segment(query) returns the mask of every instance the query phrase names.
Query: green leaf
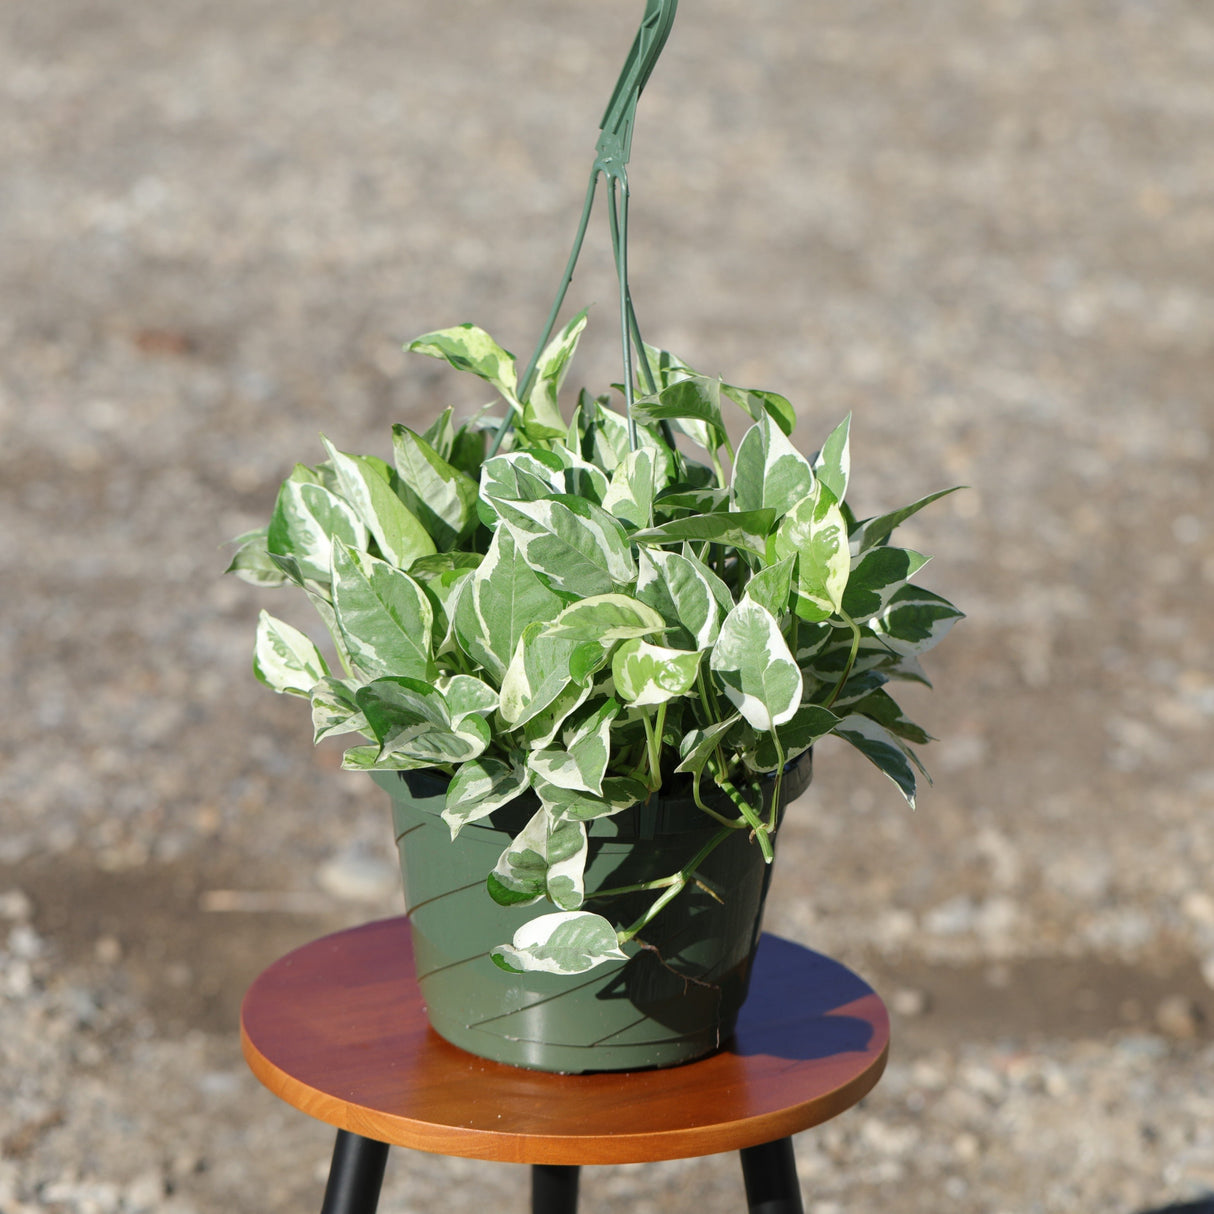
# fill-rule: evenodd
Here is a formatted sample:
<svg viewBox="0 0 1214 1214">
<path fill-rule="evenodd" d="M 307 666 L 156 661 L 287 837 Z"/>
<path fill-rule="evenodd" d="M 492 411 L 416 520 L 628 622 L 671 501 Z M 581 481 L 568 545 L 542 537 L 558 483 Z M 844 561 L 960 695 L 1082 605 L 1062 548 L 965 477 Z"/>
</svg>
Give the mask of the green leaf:
<svg viewBox="0 0 1214 1214">
<path fill-rule="evenodd" d="M 373 744 L 366 744 L 348 748 L 343 755 L 341 766 L 343 770 L 366 772 L 367 771 L 392 771 L 419 770 L 435 766 L 431 761 L 414 759 L 402 754 L 381 755 L 380 746 Z"/>
<path fill-rule="evenodd" d="M 368 532 L 351 506 L 325 487 L 310 479 L 314 474 L 303 465 L 297 465 L 293 473 L 281 486 L 267 534 L 267 550 L 270 555 L 293 560 L 299 578 L 324 583 L 329 582 L 334 539 L 338 539 L 353 548 L 366 549 Z"/>
<path fill-rule="evenodd" d="M 234 574 L 245 582 L 260 587 L 273 588 L 283 585 L 289 580 L 279 566 L 275 564 L 268 551 L 267 542 L 267 527 L 242 534 L 231 541 L 239 546 L 225 572 Z"/>
<path fill-rule="evenodd" d="M 533 919 L 516 932 L 511 945 L 500 945 L 492 951 L 492 958 L 498 966 L 512 972 L 543 972 L 567 975 L 584 973 L 605 962 L 626 960 L 628 956 L 620 950 L 615 929 L 604 917 L 587 912 L 558 912 Z"/>
<path fill-rule="evenodd" d="M 881 613 L 887 606 L 895 593 L 906 585 L 908 579 L 926 564 L 929 558 L 911 550 L 882 545 L 866 550 L 852 566 L 842 601 L 843 612 L 857 622 L 863 622 Z"/>
<path fill-rule="evenodd" d="M 435 452 L 443 461 L 449 461 L 453 451 L 455 439 L 455 429 L 453 423 L 454 408 L 449 405 L 430 426 L 420 436 Z"/>
<path fill-rule="evenodd" d="M 685 694 L 695 685 L 701 654 L 652 645 L 642 640 L 625 641 L 616 651 L 612 663 L 612 674 L 617 694 L 625 701 L 638 707 L 657 704 Z"/>
<path fill-rule="evenodd" d="M 847 543 L 846 521 L 833 494 L 819 478 L 812 492 L 793 507 L 781 522 L 773 541 L 774 554 L 777 560 L 797 554 L 797 597 L 793 607 L 799 616 L 812 623 L 827 619 L 841 608 L 850 568 L 850 555 Z"/>
<path fill-rule="evenodd" d="M 777 521 L 812 490 L 814 477 L 810 463 L 792 444 L 776 424 L 766 414 L 746 432 L 737 449 L 732 475 L 731 492 L 735 508 L 740 511 L 772 508 Z"/>
<path fill-rule="evenodd" d="M 881 725 L 865 716 L 853 714 L 846 717 L 834 728 L 833 732 L 853 745 L 896 784 L 913 810 L 915 806 L 916 788 L 915 773 L 907 754 L 892 734 Z"/>
<path fill-rule="evenodd" d="M 524 905 L 547 897 L 564 910 L 575 910 L 584 899 L 584 871 L 588 850 L 586 826 L 582 823 L 555 817 L 547 807 L 541 806 L 503 852 L 488 880 L 489 894 L 501 905 Z"/>
<path fill-rule="evenodd" d="M 849 440 L 850 414 L 834 429 L 814 461 L 814 470 L 833 495 L 836 502 L 844 502 L 849 481 L 850 469 Z"/>
<path fill-rule="evenodd" d="M 570 675 L 570 680 L 542 709 L 529 717 L 523 727 L 524 740 L 531 749 L 541 749 L 552 745 L 566 720 L 588 700 L 594 688 L 589 681 L 579 682 Z"/>
<path fill-rule="evenodd" d="M 455 648 L 453 619 L 463 584 L 483 561 L 481 553 L 447 552 L 420 558 L 410 566 L 409 574 L 425 591 L 430 601 L 433 612 L 433 654 L 437 658 Z"/>
<path fill-rule="evenodd" d="M 766 414 L 773 419 L 785 435 L 791 435 L 796 423 L 795 409 L 787 399 L 776 393 L 762 390 L 744 389 L 724 384 L 721 391 L 756 421 Z"/>
<path fill-rule="evenodd" d="M 699 800 L 702 775 L 707 764 L 727 735 L 741 719 L 739 714 L 733 714 L 725 720 L 692 731 L 685 736 L 680 745 L 681 762 L 675 770 L 680 773 L 687 772 L 693 774 L 695 798 Z"/>
<path fill-rule="evenodd" d="M 452 722 L 457 726 L 466 717 L 472 714 L 488 717 L 498 708 L 499 693 L 481 679 L 463 674 L 456 674 L 437 681 L 436 687 L 446 700 Z"/>
<path fill-rule="evenodd" d="M 321 436 L 337 474 L 343 495 L 375 539 L 384 558 L 400 568 L 407 569 L 415 559 L 436 552 L 436 545 L 422 524 L 392 489 L 385 474 L 389 470 L 381 461 L 373 461 L 370 457 L 350 455 L 337 451 L 328 440 Z"/>
<path fill-rule="evenodd" d="M 752 552 L 762 556 L 766 554 L 768 538 L 775 521 L 774 511 L 767 509 L 739 512 L 732 511 L 690 516 L 634 533 L 631 540 L 638 543 L 658 545 L 682 541 L 719 543 Z"/>
<path fill-rule="evenodd" d="M 445 461 L 426 440 L 403 425 L 394 425 L 393 432 L 395 465 L 399 478 L 399 490 L 407 507 L 423 525 L 440 551 L 447 551 L 456 547 L 474 531 L 479 521 L 476 509 L 478 486 L 474 480 Z"/>
<path fill-rule="evenodd" d="M 563 495 L 553 499 L 525 502 L 499 502 L 498 507 L 503 523 L 509 530 L 528 565 L 554 590 L 584 597 L 608 593 L 635 580 L 636 566 L 621 525 L 602 509 L 575 497 Z"/>
<path fill-rule="evenodd" d="M 862 521 L 853 529 L 850 538 L 850 543 L 853 555 L 858 555 L 878 544 L 882 544 L 895 528 L 929 504 L 959 490 L 960 485 L 931 494 L 907 506 L 889 513 Z"/>
<path fill-rule="evenodd" d="M 541 636 L 559 637 L 577 642 L 596 641 L 608 644 L 614 641 L 648 636 L 665 630 L 666 622 L 662 615 L 651 607 L 627 595 L 614 593 L 582 599 L 564 608 L 556 618 L 543 629 Z"/>
<path fill-rule="evenodd" d="M 731 499 L 730 490 L 708 486 L 689 489 L 682 485 L 675 485 L 655 498 L 655 509 L 665 516 L 673 516 L 673 511 L 685 511 L 697 514 L 719 513 L 728 510 Z"/>
<path fill-rule="evenodd" d="M 904 712 L 888 692 L 880 689 L 872 692 L 854 705 L 855 714 L 871 718 L 897 737 L 916 744 L 926 744 L 933 740 L 931 735 L 904 715 Z"/>
<path fill-rule="evenodd" d="M 470 372 L 494 386 L 509 403 L 517 404 L 517 370 L 514 356 L 502 348 L 483 330 L 471 324 L 466 324 L 429 333 L 415 339 L 406 345 L 406 350 L 444 359 L 456 369 Z"/>
<path fill-rule="evenodd" d="M 634 402 L 633 416 L 640 423 L 652 423 L 664 420 L 700 422 L 700 427 L 680 427 L 709 450 L 715 450 L 724 443 L 725 429 L 720 407 L 721 381 L 702 376 L 692 375 L 670 384 L 654 396 L 641 397 Z"/>
<path fill-rule="evenodd" d="M 792 596 L 793 576 L 797 560 L 796 556 L 789 556 L 753 575 L 747 584 L 744 594 L 746 598 L 763 606 L 778 619 L 789 611 Z"/>
<path fill-rule="evenodd" d="M 529 439 L 564 437 L 567 428 L 559 410 L 558 396 L 571 360 L 587 321 L 587 313 L 584 309 L 574 317 L 545 349 L 538 360 L 535 379 L 525 404 L 523 427 Z"/>
<path fill-rule="evenodd" d="M 433 613 L 428 597 L 420 585 L 401 570 L 366 553 L 355 552 L 340 541 L 333 546 L 333 599 L 337 623 L 354 668 L 369 679 L 389 674 L 431 678 L 434 673 L 431 645 Z"/>
<path fill-rule="evenodd" d="M 531 569 L 509 530 L 504 527 L 495 532 L 485 557 L 462 591 L 455 609 L 454 631 L 464 651 L 484 667 L 496 681 L 502 678 L 513 657 L 524 629 L 528 624 L 553 620 L 562 609 L 563 601 L 543 584 Z"/>
<path fill-rule="evenodd" d="M 451 829 L 453 839 L 464 825 L 483 819 L 520 796 L 529 786 L 529 776 L 522 764 L 515 762 L 507 763 L 489 756 L 482 756 L 458 766 L 448 788 L 442 816 Z"/>
<path fill-rule="evenodd" d="M 781 634 L 777 621 L 767 609 L 743 598 L 726 618 L 710 656 L 710 665 L 728 697 L 742 715 L 757 730 L 768 730 L 791 719 L 800 703 L 803 689 L 801 674 Z"/>
<path fill-rule="evenodd" d="M 536 791 L 542 802 L 556 816 L 570 820 L 586 822 L 615 815 L 649 797 L 649 789 L 637 779 L 630 777 L 608 776 L 602 782 L 602 791 L 598 795 L 582 790 L 567 789 L 537 781 Z"/>
<path fill-rule="evenodd" d="M 253 669 L 257 678 L 276 692 L 308 697 L 314 685 L 329 674 L 323 657 L 313 642 L 300 631 L 262 610 L 258 621 Z"/>
<path fill-rule="evenodd" d="M 869 627 L 894 651 L 906 658 L 922 654 L 940 642 L 958 619 L 964 618 L 963 613 L 938 594 L 916 586 L 908 585 L 894 593 L 883 612 L 869 622 Z"/>
<path fill-rule="evenodd" d="M 356 701 L 356 685 L 350 682 L 327 676 L 316 683 L 310 693 L 315 743 L 326 737 L 352 732 L 367 732 L 369 727 L 363 714 Z"/>
<path fill-rule="evenodd" d="M 638 561 L 637 598 L 658 612 L 665 622 L 683 634 L 673 639 L 680 640 L 684 638 L 689 646 L 696 649 L 706 649 L 714 643 L 718 634 L 722 613 L 710 579 L 715 577 L 697 560 L 659 549 L 641 548 Z"/>
<path fill-rule="evenodd" d="M 800 706 L 788 722 L 777 727 L 776 732 L 779 738 L 785 762 L 790 762 L 810 748 L 820 739 L 833 731 L 840 719 L 835 713 L 819 705 L 806 704 Z M 747 766 L 756 771 L 771 772 L 779 768 L 780 760 L 771 733 L 757 733 L 754 747 L 744 756 Z"/>
</svg>

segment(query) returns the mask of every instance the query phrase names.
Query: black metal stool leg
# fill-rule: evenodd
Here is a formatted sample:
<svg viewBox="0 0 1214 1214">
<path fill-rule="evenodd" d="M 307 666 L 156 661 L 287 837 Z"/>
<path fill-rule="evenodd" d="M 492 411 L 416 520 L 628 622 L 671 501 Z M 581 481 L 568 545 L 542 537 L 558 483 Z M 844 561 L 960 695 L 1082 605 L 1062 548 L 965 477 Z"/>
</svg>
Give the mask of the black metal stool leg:
<svg viewBox="0 0 1214 1214">
<path fill-rule="evenodd" d="M 804 1214 L 791 1137 L 773 1142 L 743 1149 L 740 1153 L 749 1214 Z"/>
<path fill-rule="evenodd" d="M 322 1207 L 322 1214 L 375 1214 L 385 1169 L 389 1145 L 343 1130 L 338 1130 Z"/>
<path fill-rule="evenodd" d="M 546 1165 L 532 1165 L 532 1214 L 576 1214 L 580 1171 L 578 1166 Z"/>
</svg>

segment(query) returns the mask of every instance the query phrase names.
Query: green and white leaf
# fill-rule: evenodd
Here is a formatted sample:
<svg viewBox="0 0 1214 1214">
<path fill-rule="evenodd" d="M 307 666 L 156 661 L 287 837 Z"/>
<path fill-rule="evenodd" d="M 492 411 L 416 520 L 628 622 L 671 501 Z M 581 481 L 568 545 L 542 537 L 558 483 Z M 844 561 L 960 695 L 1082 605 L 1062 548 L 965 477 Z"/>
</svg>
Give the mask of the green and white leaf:
<svg viewBox="0 0 1214 1214">
<path fill-rule="evenodd" d="M 775 521 L 774 511 L 767 509 L 752 511 L 728 511 L 690 516 L 636 532 L 631 538 L 634 542 L 652 545 L 663 545 L 681 541 L 718 543 L 756 553 L 761 556 L 766 555 L 768 538 Z"/>
<path fill-rule="evenodd" d="M 257 678 L 276 692 L 308 697 L 314 685 L 329 674 L 324 658 L 313 642 L 299 630 L 261 610 L 257 627 L 253 670 Z"/>
<path fill-rule="evenodd" d="M 759 604 L 744 599 L 727 615 L 710 656 L 710 665 L 726 695 L 742 715 L 757 730 L 768 730 L 791 719 L 801 701 L 803 688 L 801 673 L 772 614 Z"/>
<path fill-rule="evenodd" d="M 895 511 L 860 522 L 852 531 L 849 541 L 853 556 L 857 556 L 876 545 L 882 544 L 895 528 L 929 504 L 955 492 L 962 487 L 954 487 L 936 492 L 918 500 L 910 505 Z"/>
<path fill-rule="evenodd" d="M 794 407 L 786 398 L 774 392 L 763 390 L 743 389 L 728 385 L 722 385 L 722 392 L 753 419 L 757 421 L 765 414 L 771 417 L 786 436 L 791 434 L 796 424 L 796 415 Z"/>
<path fill-rule="evenodd" d="M 943 597 L 923 588 L 909 585 L 894 593 L 884 611 L 869 622 L 869 626 L 886 645 L 905 658 L 917 656 L 929 650 L 939 643 L 963 614 Z"/>
<path fill-rule="evenodd" d="M 814 476 L 810 463 L 794 446 L 766 413 L 746 432 L 737 449 L 732 475 L 731 492 L 735 509 L 741 512 L 771 508 L 777 520 L 813 490 Z"/>
<path fill-rule="evenodd" d="M 604 917 L 588 912 L 569 912 L 545 915 L 530 921 L 516 932 L 511 945 L 499 945 L 492 953 L 493 960 L 502 968 L 514 972 L 543 972 L 567 975 L 584 973 L 605 962 L 627 960 L 627 955 L 620 950 L 615 928 Z"/>
<path fill-rule="evenodd" d="M 845 500 L 850 474 L 849 432 L 850 414 L 834 429 L 814 461 L 814 471 L 830 491 L 837 503 Z"/>
<path fill-rule="evenodd" d="M 583 597 L 608 593 L 635 580 L 636 567 L 627 538 L 620 524 L 602 509 L 577 498 L 563 496 L 553 499 L 525 502 L 502 501 L 498 505 L 503 525 L 507 527 L 528 564 L 555 590 Z"/>
<path fill-rule="evenodd" d="M 523 630 L 528 624 L 552 620 L 560 613 L 564 602 L 543 584 L 529 566 L 508 528 L 498 528 L 483 560 L 460 594 L 453 622 L 455 634 L 464 651 L 483 666 L 496 681 L 501 679 L 515 654 Z"/>
<path fill-rule="evenodd" d="M 440 551 L 448 551 L 456 547 L 474 531 L 479 522 L 476 507 L 478 492 L 477 482 L 450 464 L 423 438 L 399 423 L 393 427 L 394 461 L 399 480 L 399 491 L 409 511 L 421 522 Z"/>
<path fill-rule="evenodd" d="M 267 553 L 293 560 L 299 578 L 324 583 L 329 582 L 334 540 L 340 540 L 352 548 L 365 549 L 367 545 L 367 530 L 351 506 L 328 489 L 311 479 L 314 474 L 303 465 L 297 465 L 293 473 L 281 486 L 267 534 Z"/>
<path fill-rule="evenodd" d="M 911 550 L 879 545 L 866 551 L 853 563 L 842 602 L 843 612 L 857 622 L 864 622 L 884 611 L 896 592 L 903 588 L 911 577 L 931 559 Z"/>
<path fill-rule="evenodd" d="M 582 599 L 564 608 L 556 618 L 545 627 L 541 635 L 562 638 L 577 642 L 596 641 L 608 645 L 615 641 L 648 636 L 666 629 L 666 621 L 660 613 L 643 602 L 623 594 L 613 593 Z"/>
<path fill-rule="evenodd" d="M 892 733 L 876 722 L 865 716 L 853 714 L 846 717 L 835 726 L 833 732 L 853 745 L 872 762 L 898 787 L 913 810 L 915 806 L 916 782 L 914 769 L 906 752 Z"/>
<path fill-rule="evenodd" d="M 781 522 L 773 540 L 774 557 L 779 560 L 794 554 L 798 557 L 795 608 L 797 615 L 811 623 L 827 619 L 841 608 L 850 570 L 846 520 L 834 496 L 823 480 L 819 479 L 810 494 L 795 505 Z"/>
<path fill-rule="evenodd" d="M 646 799 L 650 792 L 643 783 L 632 777 L 608 776 L 603 780 L 601 793 L 596 795 L 582 790 L 572 790 L 538 781 L 535 784 L 535 790 L 541 801 L 556 817 L 585 822 L 615 815 Z"/>
<path fill-rule="evenodd" d="M 700 561 L 656 548 L 641 548 L 638 559 L 637 598 L 660 614 L 668 625 L 679 630 L 690 647 L 705 650 L 714 643 L 719 632 L 722 613 L 713 582 L 718 580 Z M 732 608 L 732 600 L 727 587 L 722 588 Z"/>
<path fill-rule="evenodd" d="M 326 737 L 352 732 L 369 732 L 369 726 L 356 700 L 357 686 L 348 681 L 330 677 L 319 680 L 312 689 L 310 694 L 315 743 Z"/>
<path fill-rule="evenodd" d="M 819 705 L 802 704 L 788 722 L 776 727 L 785 762 L 790 762 L 834 730 L 841 719 L 835 713 Z M 743 755 L 748 768 L 761 772 L 773 772 L 780 766 L 780 758 L 771 733 L 758 732 L 754 747 Z"/>
<path fill-rule="evenodd" d="M 555 817 L 547 807 L 542 805 L 502 853 L 488 880 L 489 892 L 497 903 L 508 906 L 529 904 L 547 897 L 563 910 L 576 910 L 584 899 L 584 872 L 588 851 L 587 831 L 583 823 Z"/>
<path fill-rule="evenodd" d="M 407 569 L 415 559 L 436 552 L 435 543 L 419 520 L 396 494 L 389 483 L 390 471 L 386 465 L 367 456 L 354 456 L 339 452 L 322 436 L 332 464 L 337 474 L 342 494 L 374 538 L 385 559 L 402 569 Z"/>
<path fill-rule="evenodd" d="M 285 584 L 289 579 L 271 557 L 267 545 L 268 528 L 261 528 L 243 534 L 232 541 L 239 546 L 225 572 L 234 574 L 242 580 L 252 585 L 267 588 L 276 588 Z"/>
<path fill-rule="evenodd" d="M 336 620 L 354 668 L 368 679 L 386 675 L 404 675 L 425 679 L 433 677 L 434 665 L 431 655 L 433 613 L 428 597 L 420 585 L 401 570 L 364 552 L 355 552 L 339 541 L 334 544 L 332 576 Z"/>
<path fill-rule="evenodd" d="M 492 757 L 483 756 L 462 764 L 457 769 L 448 787 L 442 817 L 450 828 L 453 840 L 464 825 L 483 819 L 522 795 L 529 786 L 529 776 L 524 766 L 517 762 L 508 763 Z"/>
<path fill-rule="evenodd" d="M 753 575 L 747 584 L 744 594 L 746 598 L 763 606 L 778 620 L 791 609 L 793 579 L 797 558 L 790 555 Z"/>
<path fill-rule="evenodd" d="M 397 755 L 433 764 L 462 764 L 479 757 L 489 745 L 491 738 L 489 725 L 480 715 L 470 714 L 454 725 L 444 697 L 434 685 L 410 678 L 380 678 L 359 689 L 356 699 L 380 745 L 380 760 Z"/>
<path fill-rule="evenodd" d="M 603 781 L 611 755 L 610 729 L 612 724 L 622 707 L 615 699 L 608 699 L 576 725 L 567 726 L 562 732 L 562 744 L 534 751 L 528 755 L 527 764 L 531 772 L 541 780 L 561 788 L 601 794 Z"/>
<path fill-rule="evenodd" d="M 857 714 L 872 718 L 891 733 L 907 742 L 918 744 L 928 744 L 933 738 L 925 730 L 907 717 L 902 709 L 887 691 L 878 688 L 862 699 L 854 707 Z"/>
<path fill-rule="evenodd" d="M 343 770 L 364 772 L 371 771 L 395 771 L 420 770 L 433 767 L 433 763 L 427 760 L 417 760 L 402 754 L 381 755 L 381 747 L 376 744 L 365 744 L 348 748 L 344 753 L 341 765 Z"/>
<path fill-rule="evenodd" d="M 572 672 L 573 654 L 570 658 L 571 671 L 570 680 L 546 706 L 527 720 L 523 727 L 524 740 L 531 749 L 543 749 L 553 744 L 558 734 L 568 718 L 588 700 L 593 690 L 593 682 L 574 679 Z"/>
<path fill-rule="evenodd" d="M 664 420 L 674 421 L 682 431 L 707 450 L 714 451 L 724 443 L 725 429 L 720 406 L 721 382 L 704 376 L 689 375 L 664 388 L 655 395 L 638 398 L 634 403 L 633 416 L 640 423 L 650 424 Z"/>
<path fill-rule="evenodd" d="M 639 707 L 658 704 L 688 693 L 695 684 L 699 669 L 701 654 L 652 645 L 640 639 L 624 642 L 616 651 L 612 661 L 612 676 L 616 692 L 624 701 Z"/>
<path fill-rule="evenodd" d="M 583 310 L 575 316 L 547 346 L 537 362 L 534 383 L 528 395 L 524 411 L 524 427 L 529 437 L 542 438 L 564 437 L 567 428 L 559 410 L 558 397 L 570 362 L 587 322 L 587 312 Z"/>
<path fill-rule="evenodd" d="M 607 491 L 602 500 L 602 507 L 615 517 L 635 528 L 645 528 L 652 524 L 656 488 L 655 461 L 653 452 L 645 447 L 639 447 L 634 451 L 630 451 L 615 468 Z"/>
<path fill-rule="evenodd" d="M 436 687 L 446 700 L 452 723 L 458 726 L 462 719 L 473 714 L 487 717 L 497 709 L 499 702 L 499 693 L 481 679 L 463 674 L 456 674 L 437 680 Z"/>
<path fill-rule="evenodd" d="M 499 711 L 505 723 L 513 728 L 523 725 L 548 707 L 561 693 L 569 690 L 569 661 L 575 642 L 541 635 L 544 625 L 538 622 L 527 626 L 522 632 L 512 659 L 502 679 Z"/>
<path fill-rule="evenodd" d="M 474 325 L 466 324 L 422 335 L 406 345 L 406 350 L 444 359 L 457 369 L 471 372 L 495 387 L 508 402 L 517 405 L 517 371 L 515 357 L 497 344 L 488 333 Z"/>
</svg>

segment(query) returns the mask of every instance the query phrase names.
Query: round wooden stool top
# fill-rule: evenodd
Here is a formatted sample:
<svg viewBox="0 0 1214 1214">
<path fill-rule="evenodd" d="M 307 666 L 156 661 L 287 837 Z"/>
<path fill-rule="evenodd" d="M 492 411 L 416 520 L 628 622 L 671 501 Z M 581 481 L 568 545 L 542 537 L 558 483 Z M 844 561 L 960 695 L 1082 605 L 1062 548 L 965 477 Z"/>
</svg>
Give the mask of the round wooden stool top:
<svg viewBox="0 0 1214 1214">
<path fill-rule="evenodd" d="M 773 1141 L 832 1118 L 856 1103 L 874 1086 L 886 1065 L 889 1019 L 881 999 L 854 973 L 831 959 L 776 937 L 764 935 L 736 1035 L 723 1050 L 703 1060 L 667 1069 L 560 1076 L 482 1060 L 447 1043 L 430 1029 L 415 981 L 407 920 L 402 917 L 372 923 L 314 941 L 271 964 L 250 987 L 242 1007 L 242 1046 L 250 1069 L 269 1090 L 298 1109 L 331 1125 L 383 1142 L 447 1155 L 513 1162 L 575 1165 L 642 1162 L 726 1152 Z"/>
</svg>

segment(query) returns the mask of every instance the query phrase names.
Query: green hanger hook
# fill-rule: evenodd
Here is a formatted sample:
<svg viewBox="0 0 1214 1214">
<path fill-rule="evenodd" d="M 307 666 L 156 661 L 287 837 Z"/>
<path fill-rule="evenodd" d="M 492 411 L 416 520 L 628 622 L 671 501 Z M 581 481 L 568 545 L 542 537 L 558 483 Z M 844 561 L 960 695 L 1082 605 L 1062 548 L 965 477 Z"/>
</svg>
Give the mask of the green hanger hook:
<svg viewBox="0 0 1214 1214">
<path fill-rule="evenodd" d="M 611 241 L 619 287 L 621 338 L 630 445 L 634 450 L 638 442 L 632 414 L 633 396 L 633 350 L 644 349 L 628 285 L 627 244 L 628 189 L 627 168 L 638 100 L 666 43 L 675 18 L 679 0 L 647 0 L 643 18 L 605 112 L 581 217 L 566 269 L 544 331 L 519 386 L 519 401 L 525 401 L 533 386 L 539 360 L 554 329 L 582 249 L 600 176 L 606 179 Z M 513 409 L 498 429 L 489 453 L 495 455 L 514 420 Z M 640 361 L 648 392 L 657 391 L 647 359 Z"/>
</svg>

